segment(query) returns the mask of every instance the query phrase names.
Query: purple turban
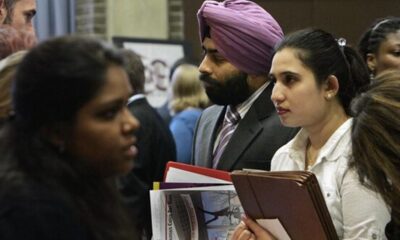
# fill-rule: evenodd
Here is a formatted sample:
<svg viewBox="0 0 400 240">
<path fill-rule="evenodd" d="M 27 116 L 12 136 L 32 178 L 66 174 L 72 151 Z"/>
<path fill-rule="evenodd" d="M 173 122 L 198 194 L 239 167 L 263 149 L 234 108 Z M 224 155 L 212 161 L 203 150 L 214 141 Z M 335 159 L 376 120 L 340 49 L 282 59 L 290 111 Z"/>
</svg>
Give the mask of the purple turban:
<svg viewBox="0 0 400 240">
<path fill-rule="evenodd" d="M 274 46 L 283 39 L 283 33 L 281 28 L 274 18 L 260 6 L 250 1 L 244 0 L 227 0 L 220 2 L 206 0 L 198 11 L 197 16 L 199 24 L 200 38 L 202 43 L 208 30 L 211 38 L 215 42 L 218 52 L 239 69 L 245 73 L 258 75 L 268 73 L 270 69 Z"/>
</svg>

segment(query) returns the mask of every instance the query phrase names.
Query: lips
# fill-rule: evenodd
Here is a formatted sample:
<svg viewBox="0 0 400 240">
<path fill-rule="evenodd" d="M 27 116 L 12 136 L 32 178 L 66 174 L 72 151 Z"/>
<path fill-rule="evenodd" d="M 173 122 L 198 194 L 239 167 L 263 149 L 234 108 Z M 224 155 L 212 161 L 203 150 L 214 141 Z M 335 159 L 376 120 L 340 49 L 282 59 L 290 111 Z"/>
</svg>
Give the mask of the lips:
<svg viewBox="0 0 400 240">
<path fill-rule="evenodd" d="M 126 151 L 126 153 L 128 156 L 133 158 L 137 155 L 138 151 L 135 145 L 133 145 L 129 147 Z"/>
<path fill-rule="evenodd" d="M 138 152 L 138 150 L 135 144 L 136 143 L 136 139 L 134 139 L 129 145 L 128 143 L 124 149 L 124 153 L 129 157 L 132 158 L 136 157 L 136 156 Z"/>
<path fill-rule="evenodd" d="M 276 110 L 278 114 L 279 115 L 283 115 L 289 112 L 290 110 L 285 108 L 279 107 L 277 105 Z"/>
</svg>

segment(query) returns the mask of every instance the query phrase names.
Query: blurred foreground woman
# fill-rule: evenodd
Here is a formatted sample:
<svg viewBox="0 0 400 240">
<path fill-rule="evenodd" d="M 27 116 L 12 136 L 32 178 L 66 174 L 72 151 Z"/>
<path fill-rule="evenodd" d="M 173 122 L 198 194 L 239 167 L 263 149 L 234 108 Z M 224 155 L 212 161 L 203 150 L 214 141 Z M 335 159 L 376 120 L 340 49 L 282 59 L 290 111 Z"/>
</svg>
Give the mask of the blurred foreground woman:
<svg viewBox="0 0 400 240">
<path fill-rule="evenodd" d="M 0 239 L 5 240 L 26 239 L 136 239 L 113 185 L 113 177 L 130 171 L 133 165 L 133 160 L 137 153 L 133 132 L 140 125 L 125 106 L 132 92 L 127 75 L 122 66 L 122 58 L 112 49 L 95 40 L 73 37 L 64 37 L 50 40 L 39 45 L 29 52 L 19 66 L 13 88 L 13 100 L 15 116 L 7 122 L 1 132 L 0 147 Z"/>
</svg>

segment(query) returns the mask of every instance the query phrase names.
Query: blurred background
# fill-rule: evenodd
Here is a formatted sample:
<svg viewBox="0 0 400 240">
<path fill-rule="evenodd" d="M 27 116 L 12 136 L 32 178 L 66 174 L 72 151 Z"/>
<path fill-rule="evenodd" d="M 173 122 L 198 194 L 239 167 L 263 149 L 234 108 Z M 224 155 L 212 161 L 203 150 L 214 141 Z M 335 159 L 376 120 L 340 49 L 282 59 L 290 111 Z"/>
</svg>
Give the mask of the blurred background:
<svg viewBox="0 0 400 240">
<path fill-rule="evenodd" d="M 173 62 L 182 56 L 189 59 L 194 63 L 199 63 L 201 56 L 201 48 L 199 40 L 196 13 L 204 0 L 61 0 L 37 0 L 38 13 L 35 21 L 36 29 L 39 40 L 43 40 L 50 37 L 67 34 L 91 35 L 115 43 L 121 47 L 126 47 L 123 41 L 145 43 L 146 49 L 153 49 L 151 53 L 143 47 L 137 46 L 130 46 L 134 50 L 145 57 L 146 71 L 165 79 Z M 318 27 L 328 31 L 339 37 L 345 38 L 348 44 L 355 46 L 360 36 L 369 25 L 377 18 L 388 16 L 399 16 L 400 10 L 400 0 L 253 0 L 263 7 L 277 19 L 286 34 L 305 27 Z M 184 50 L 179 50 L 174 53 L 164 52 L 166 48 L 164 43 L 173 43 L 185 45 Z M 157 69 L 148 65 L 154 61 L 163 63 Z M 165 100 L 167 93 L 164 92 L 161 100 L 155 106 L 161 105 Z M 171 56 L 170 59 L 164 59 L 163 55 Z M 156 55 L 161 53 L 161 57 Z M 156 45 L 160 43 L 164 45 Z"/>
</svg>

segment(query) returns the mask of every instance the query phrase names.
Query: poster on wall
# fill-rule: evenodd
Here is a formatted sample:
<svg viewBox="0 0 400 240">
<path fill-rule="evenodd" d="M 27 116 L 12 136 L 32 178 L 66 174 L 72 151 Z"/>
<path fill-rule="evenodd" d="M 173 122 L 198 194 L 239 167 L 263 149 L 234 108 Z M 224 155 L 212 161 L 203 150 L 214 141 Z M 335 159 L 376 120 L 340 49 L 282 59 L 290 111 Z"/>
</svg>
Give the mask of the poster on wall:
<svg viewBox="0 0 400 240">
<path fill-rule="evenodd" d="M 183 41 L 172 41 L 162 40 L 144 39 L 121 37 L 113 37 L 113 43 L 118 47 L 132 50 L 141 56 L 145 69 L 146 82 L 145 83 L 145 93 L 150 104 L 154 107 L 161 107 L 167 100 L 170 83 L 169 75 L 171 67 L 178 60 L 184 57 L 190 58 L 190 48 L 188 43 Z"/>
</svg>

